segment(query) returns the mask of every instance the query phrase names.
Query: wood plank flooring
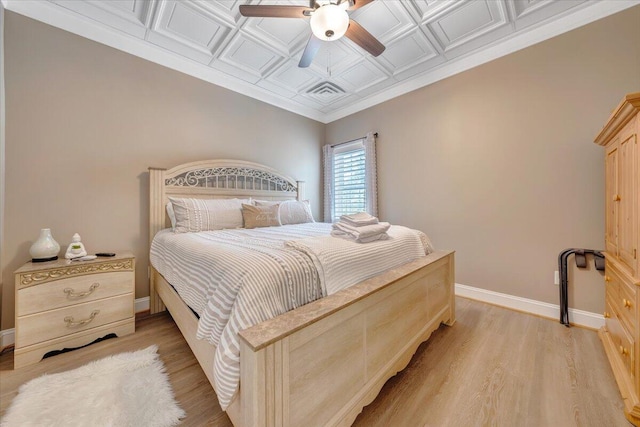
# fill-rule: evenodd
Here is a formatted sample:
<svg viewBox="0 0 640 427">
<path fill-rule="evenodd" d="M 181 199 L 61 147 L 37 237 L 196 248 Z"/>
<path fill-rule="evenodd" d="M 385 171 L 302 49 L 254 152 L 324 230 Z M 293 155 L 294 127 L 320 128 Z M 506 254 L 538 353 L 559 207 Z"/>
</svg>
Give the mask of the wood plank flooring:
<svg viewBox="0 0 640 427">
<path fill-rule="evenodd" d="M 442 327 L 433 334 L 430 341 L 420 347 L 407 368 L 386 383 L 377 399 L 360 414 L 353 426 L 438 426 L 519 426 L 544 427 L 569 426 L 630 427 L 623 414 L 623 403 L 601 344 L 595 331 L 575 327 L 566 328 L 557 322 L 461 298 L 456 298 L 457 323 L 452 327 Z M 168 315 L 158 315 L 139 320 L 135 334 L 98 343 L 88 347 L 49 358 L 29 367 L 13 371 L 13 353 L 0 355 L 0 416 L 5 412 L 21 384 L 40 375 L 72 369 L 93 360 L 118 352 L 131 351 L 157 344 L 178 401 L 187 414 L 182 426 L 231 426 L 229 419 L 219 406 L 215 394 L 176 326 Z"/>
</svg>

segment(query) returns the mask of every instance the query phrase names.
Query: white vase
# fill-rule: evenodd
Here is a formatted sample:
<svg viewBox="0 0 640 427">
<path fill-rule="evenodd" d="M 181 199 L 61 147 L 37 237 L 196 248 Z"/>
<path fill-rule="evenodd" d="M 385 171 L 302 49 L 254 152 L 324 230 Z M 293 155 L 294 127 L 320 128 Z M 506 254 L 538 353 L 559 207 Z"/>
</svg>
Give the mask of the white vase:
<svg viewBox="0 0 640 427">
<path fill-rule="evenodd" d="M 58 254 L 60 250 L 60 245 L 53 239 L 50 228 L 45 228 L 40 231 L 38 239 L 32 244 L 29 251 L 33 262 L 41 262 L 54 260 L 58 258 Z"/>
</svg>

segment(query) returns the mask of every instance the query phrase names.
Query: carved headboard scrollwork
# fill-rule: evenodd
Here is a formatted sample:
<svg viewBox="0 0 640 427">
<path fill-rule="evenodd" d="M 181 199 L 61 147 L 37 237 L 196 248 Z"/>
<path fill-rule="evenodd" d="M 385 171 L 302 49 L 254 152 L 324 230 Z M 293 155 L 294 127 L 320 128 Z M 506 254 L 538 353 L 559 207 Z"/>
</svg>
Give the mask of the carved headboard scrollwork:
<svg viewBox="0 0 640 427">
<path fill-rule="evenodd" d="M 201 169 L 191 170 L 170 178 L 165 179 L 165 185 L 169 186 L 184 187 L 194 187 L 238 189 L 247 190 L 256 190 L 277 191 L 297 193 L 297 185 L 292 183 L 287 179 L 268 171 L 247 167 L 211 167 Z"/>
</svg>

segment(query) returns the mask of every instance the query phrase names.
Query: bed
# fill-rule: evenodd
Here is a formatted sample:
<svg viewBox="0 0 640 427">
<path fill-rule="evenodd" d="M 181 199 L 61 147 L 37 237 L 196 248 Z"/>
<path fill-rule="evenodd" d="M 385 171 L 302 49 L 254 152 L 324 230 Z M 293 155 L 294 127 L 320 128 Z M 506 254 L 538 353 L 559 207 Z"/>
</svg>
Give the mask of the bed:
<svg viewBox="0 0 640 427">
<path fill-rule="evenodd" d="M 338 292 L 240 331 L 240 386 L 226 410 L 234 426 L 350 425 L 366 405 L 373 401 L 386 381 L 406 366 L 419 345 L 427 339 L 442 323 L 450 325 L 455 321 L 454 291 L 454 255 L 452 251 L 434 251 L 428 255 L 384 272 Z M 150 168 L 150 241 L 158 232 L 170 226 L 165 207 L 170 197 L 209 198 L 251 198 L 276 201 L 305 199 L 304 183 L 293 180 L 268 167 L 254 163 L 231 160 L 212 160 L 189 163 L 169 169 Z M 150 265 L 150 310 L 155 313 L 168 309 L 211 383 L 215 383 L 212 370 L 215 348 L 206 341 L 197 339 L 198 317 L 182 300 L 168 281 Z"/>
</svg>

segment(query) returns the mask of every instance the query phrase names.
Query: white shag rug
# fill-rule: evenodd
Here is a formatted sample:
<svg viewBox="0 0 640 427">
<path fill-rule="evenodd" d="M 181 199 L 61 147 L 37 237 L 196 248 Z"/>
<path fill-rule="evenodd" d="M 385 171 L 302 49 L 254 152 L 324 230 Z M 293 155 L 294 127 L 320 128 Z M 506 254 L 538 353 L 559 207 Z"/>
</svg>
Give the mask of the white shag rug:
<svg viewBox="0 0 640 427">
<path fill-rule="evenodd" d="M 177 425 L 186 414 L 175 402 L 172 389 L 165 371 L 164 366 L 157 353 L 157 346 L 154 345 L 142 350 L 114 355 L 90 363 L 70 371 L 42 376 L 28 382 L 21 386 L 17 395 L 0 423 L 1 427 L 56 426 L 111 426 L 160 427 Z"/>
</svg>

